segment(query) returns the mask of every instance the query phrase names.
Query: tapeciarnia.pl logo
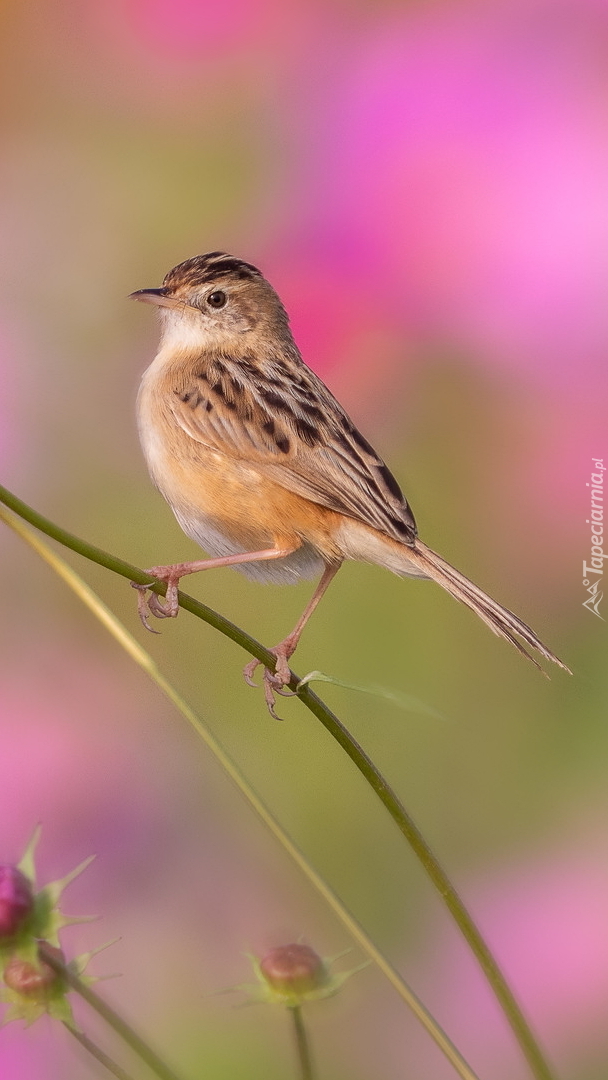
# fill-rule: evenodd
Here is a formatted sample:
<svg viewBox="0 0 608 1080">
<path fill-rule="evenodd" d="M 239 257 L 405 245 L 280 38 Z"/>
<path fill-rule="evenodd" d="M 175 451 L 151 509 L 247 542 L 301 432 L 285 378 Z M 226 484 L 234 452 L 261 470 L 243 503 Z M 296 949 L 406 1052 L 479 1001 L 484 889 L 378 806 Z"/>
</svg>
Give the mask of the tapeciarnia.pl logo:
<svg viewBox="0 0 608 1080">
<path fill-rule="evenodd" d="M 583 585 L 589 595 L 587 599 L 583 601 L 582 605 L 602 619 L 599 609 L 600 603 L 603 597 L 603 579 L 604 559 L 608 557 L 603 551 L 604 491 L 604 474 L 606 467 L 602 458 L 592 458 L 593 468 L 590 479 L 586 486 L 590 489 L 591 503 L 590 518 L 585 521 L 591 526 L 591 548 L 590 563 L 583 559 Z"/>
</svg>

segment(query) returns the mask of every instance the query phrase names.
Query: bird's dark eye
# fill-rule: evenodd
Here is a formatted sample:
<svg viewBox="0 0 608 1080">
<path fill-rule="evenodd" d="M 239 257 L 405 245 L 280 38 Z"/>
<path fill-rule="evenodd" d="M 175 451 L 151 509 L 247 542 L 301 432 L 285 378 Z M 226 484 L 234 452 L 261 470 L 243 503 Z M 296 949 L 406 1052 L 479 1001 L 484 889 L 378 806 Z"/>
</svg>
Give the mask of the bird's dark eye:
<svg viewBox="0 0 608 1080">
<path fill-rule="evenodd" d="M 216 309 L 222 308 L 227 303 L 227 296 L 225 292 L 219 290 L 211 293 L 207 298 L 208 305 Z"/>
</svg>

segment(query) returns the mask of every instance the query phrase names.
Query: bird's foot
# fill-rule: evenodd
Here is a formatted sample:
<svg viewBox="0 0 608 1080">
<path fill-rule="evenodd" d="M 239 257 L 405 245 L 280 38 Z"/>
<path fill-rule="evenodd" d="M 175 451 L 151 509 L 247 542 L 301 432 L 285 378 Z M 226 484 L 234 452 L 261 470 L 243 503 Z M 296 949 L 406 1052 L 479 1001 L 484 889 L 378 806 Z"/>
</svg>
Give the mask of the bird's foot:
<svg viewBox="0 0 608 1080">
<path fill-rule="evenodd" d="M 182 567 L 170 566 L 155 566 L 144 571 L 155 579 L 166 582 L 167 588 L 164 600 L 150 589 L 150 584 L 141 584 L 132 581 L 130 585 L 138 591 L 138 613 L 142 623 L 146 629 L 153 633 L 158 633 L 149 623 L 149 614 L 159 619 L 177 617 L 179 611 L 178 590 L 179 581 L 182 575 L 177 572 Z"/>
<path fill-rule="evenodd" d="M 265 701 L 269 712 L 274 719 L 281 720 L 275 710 L 276 694 L 285 697 L 295 696 L 293 691 L 285 689 L 290 684 L 292 677 L 288 661 L 296 647 L 288 638 L 277 646 L 269 650 L 276 657 L 275 670 L 271 671 L 268 667 L 264 666 L 263 683 Z M 263 665 L 261 661 L 255 659 L 244 667 L 243 674 L 245 680 L 249 686 L 256 687 L 257 685 L 254 681 L 254 675 L 257 668 Z"/>
</svg>

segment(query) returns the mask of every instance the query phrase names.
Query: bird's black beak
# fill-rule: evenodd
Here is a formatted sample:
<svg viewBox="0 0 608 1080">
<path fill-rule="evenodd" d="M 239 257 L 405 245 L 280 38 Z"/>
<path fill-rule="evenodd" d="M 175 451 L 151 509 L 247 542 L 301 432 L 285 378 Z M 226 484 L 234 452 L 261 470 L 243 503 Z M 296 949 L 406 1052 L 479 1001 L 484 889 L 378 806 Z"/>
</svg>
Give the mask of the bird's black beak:
<svg viewBox="0 0 608 1080">
<path fill-rule="evenodd" d="M 166 288 L 156 288 L 142 289 L 129 294 L 128 298 L 162 307 L 174 308 L 179 306 L 183 306 L 183 302 L 170 295 Z"/>
</svg>

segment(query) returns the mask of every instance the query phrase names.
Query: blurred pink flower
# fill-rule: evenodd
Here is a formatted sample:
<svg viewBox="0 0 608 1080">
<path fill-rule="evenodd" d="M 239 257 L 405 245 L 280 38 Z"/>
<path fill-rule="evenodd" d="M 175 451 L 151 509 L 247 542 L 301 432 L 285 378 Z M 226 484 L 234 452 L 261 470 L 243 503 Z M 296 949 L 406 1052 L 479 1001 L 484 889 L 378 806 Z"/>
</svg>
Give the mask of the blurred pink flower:
<svg viewBox="0 0 608 1080">
<path fill-rule="evenodd" d="M 264 272 L 277 289 L 289 314 L 292 331 L 306 363 L 324 377 L 343 362 L 347 370 L 345 376 L 350 383 L 356 382 L 358 366 L 367 369 L 367 384 L 370 372 L 378 374 L 370 342 L 377 336 L 390 334 L 378 291 L 367 279 L 356 262 L 345 259 L 337 274 L 335 265 L 322 249 L 313 252 L 304 244 L 292 244 L 289 249 L 271 252 L 260 260 Z"/>
<path fill-rule="evenodd" d="M 190 79 L 195 72 L 205 81 L 222 75 L 249 79 L 251 93 L 257 94 L 267 77 L 273 78 L 293 52 L 301 53 L 311 41 L 312 27 L 319 25 L 322 15 L 303 0 L 291 0 L 287 4 L 278 0 L 225 0 L 220 4 L 206 4 L 196 0 L 176 0 L 170 4 L 157 0 L 112 0 L 102 8 L 92 9 L 89 14 L 108 41 L 129 53 L 132 63 L 139 65 L 148 56 L 157 69 L 171 69 L 173 76 L 171 83 L 157 86 L 171 97 L 185 78 Z M 205 101 L 188 100 L 188 108 L 197 111 Z M 252 69 L 259 63 L 258 79 L 251 84 Z M 155 79 L 151 76 L 148 87 L 150 93 L 156 93 Z"/>
<path fill-rule="evenodd" d="M 201 4 L 199 0 L 175 0 L 169 5 L 159 0 L 129 0 L 124 6 L 126 16 L 137 39 L 163 52 L 170 51 L 187 57 L 195 53 L 200 57 L 207 55 L 217 58 L 220 51 L 224 60 L 230 52 L 244 45 L 250 45 L 257 39 L 263 39 L 271 28 L 283 6 L 278 0 L 253 3 L 248 0 L 225 0 L 220 4 Z"/>
<path fill-rule="evenodd" d="M 78 101 L 93 101 L 104 114 L 118 113 L 123 121 L 133 114 L 141 125 L 140 134 L 167 126 L 171 132 L 191 129 L 199 133 L 211 130 L 228 144 L 239 139 L 241 116 L 246 115 L 248 128 L 272 116 L 282 80 L 290 80 L 305 54 L 315 47 L 324 26 L 323 10 L 302 0 L 255 0 L 229 0 L 212 5 L 190 0 L 163 3 L 158 0 L 110 0 L 103 4 L 78 5 L 71 0 L 61 0 L 58 9 L 31 21 L 28 29 L 39 48 L 48 55 L 55 79 L 64 79 L 71 92 L 78 86 Z"/>
<path fill-rule="evenodd" d="M 5 1080 L 18 1080 L 22 1078 L 35 1077 L 39 1080 L 70 1080 L 78 1072 L 82 1075 L 82 1058 L 75 1054 L 79 1064 L 73 1072 L 75 1060 L 74 1049 L 71 1044 L 74 1040 L 51 1021 L 45 1018 L 26 1031 L 22 1024 L 12 1024 L 2 1029 L 1 1072 Z"/>
<path fill-rule="evenodd" d="M 308 191 L 309 214 L 301 228 L 309 243 L 333 249 L 338 271 L 342 247 L 364 264 L 367 280 L 383 290 L 385 310 L 393 310 L 415 335 L 435 345 L 450 341 L 459 350 L 570 384 L 590 376 L 604 382 L 608 344 L 608 207 L 608 122 L 604 102 L 608 89 L 608 47 L 600 37 L 608 28 L 605 13 L 573 3 L 560 5 L 559 14 L 539 3 L 410 10 L 388 18 L 349 53 L 336 55 L 330 82 L 310 95 L 320 128 L 310 137 L 316 152 L 301 181 L 303 198 Z"/>
<path fill-rule="evenodd" d="M 586 1045 L 589 1055 L 605 1046 L 608 993 L 608 921 L 606 917 L 608 888 L 605 852 L 562 849 L 551 856 L 539 855 L 537 862 L 494 873 L 490 882 L 466 890 L 475 900 L 474 908 L 484 933 L 535 1030 L 556 1060 L 580 1057 L 580 1048 Z M 482 1043 L 488 1064 L 508 1034 L 503 1020 L 477 969 L 460 942 L 436 940 L 432 984 L 442 987 L 439 1008 L 455 1038 L 472 1045 Z"/>
<path fill-rule="evenodd" d="M 4 821 L 1 856 L 3 862 L 17 861 L 37 822 L 43 825 L 43 840 L 38 849 L 41 881 L 48 875 L 46 859 L 52 864 L 56 839 L 69 837 L 70 849 L 60 856 L 69 865 L 88 854 L 111 848 L 118 840 L 121 846 L 138 845 L 144 836 L 153 831 L 152 822 L 159 821 L 158 800 L 146 781 L 146 775 L 132 768 L 133 757 L 137 754 L 138 728 L 142 720 L 140 708 L 125 706 L 120 680 L 109 686 L 106 672 L 90 665 L 83 655 L 80 643 L 64 641 L 65 651 L 55 652 L 46 641 L 44 656 L 30 654 L 27 659 L 6 660 L 0 718 L 4 738 L 0 758 L 0 818 Z M 51 876 L 58 876 L 56 865 L 51 867 Z"/>
</svg>

